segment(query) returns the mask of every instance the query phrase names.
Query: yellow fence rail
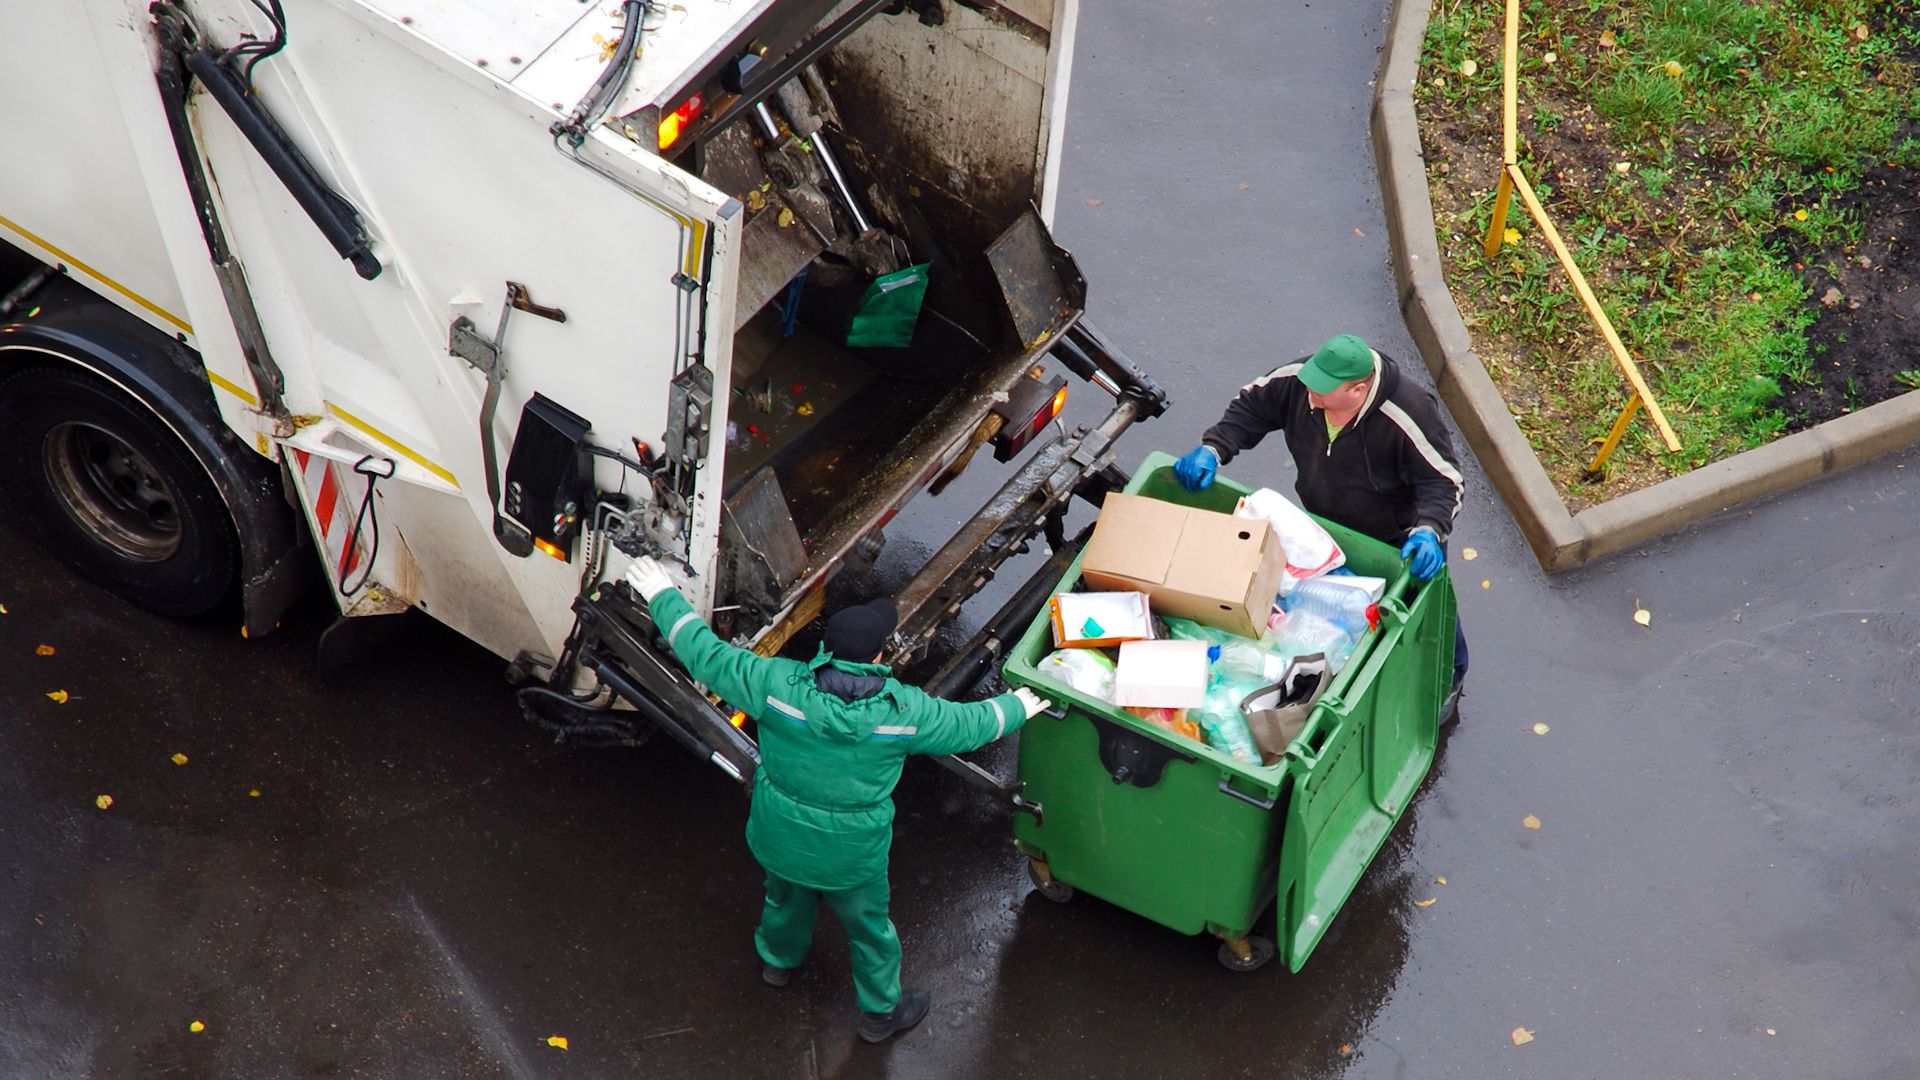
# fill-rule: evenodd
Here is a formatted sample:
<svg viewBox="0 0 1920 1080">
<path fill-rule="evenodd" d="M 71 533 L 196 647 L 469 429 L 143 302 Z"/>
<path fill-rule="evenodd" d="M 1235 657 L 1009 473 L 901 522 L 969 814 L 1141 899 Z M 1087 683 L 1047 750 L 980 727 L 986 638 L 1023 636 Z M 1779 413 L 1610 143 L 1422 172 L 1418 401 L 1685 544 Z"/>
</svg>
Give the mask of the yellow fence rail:
<svg viewBox="0 0 1920 1080">
<path fill-rule="evenodd" d="M 1600 473 L 1638 411 L 1644 407 L 1670 453 L 1680 451 L 1680 442 L 1627 349 L 1518 164 L 1517 99 L 1519 0 L 1507 0 L 1503 66 L 1503 167 L 1496 192 L 1492 218 L 1483 249 L 1490 260 L 1502 247 L 1512 197 L 1516 192 L 1548 242 L 1569 279 L 1578 298 L 1602 336 L 1633 392 L 1588 466 L 1587 473 Z"/>
</svg>

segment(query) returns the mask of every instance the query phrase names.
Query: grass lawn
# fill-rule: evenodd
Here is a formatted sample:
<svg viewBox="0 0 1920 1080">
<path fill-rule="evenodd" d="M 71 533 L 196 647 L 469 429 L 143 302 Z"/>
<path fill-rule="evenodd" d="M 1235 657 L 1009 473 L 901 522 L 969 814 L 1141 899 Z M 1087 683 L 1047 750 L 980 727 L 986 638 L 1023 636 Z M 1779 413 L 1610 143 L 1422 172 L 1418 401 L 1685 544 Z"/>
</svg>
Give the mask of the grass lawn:
<svg viewBox="0 0 1920 1080">
<path fill-rule="evenodd" d="M 1489 260 L 1482 249 L 1500 166 L 1503 0 L 1435 0 L 1416 97 L 1447 280 L 1483 358 L 1547 468 L 1575 510 L 1765 442 L 1785 432 L 1920 385 L 1920 349 L 1902 350 L 1908 316 L 1920 337 L 1920 288 L 1906 295 L 1909 268 L 1920 285 L 1920 242 L 1909 261 L 1902 225 L 1920 230 L 1920 185 L 1920 19 L 1911 0 L 1522 0 L 1519 81 L 1519 161 L 1682 439 L 1682 452 L 1667 454 L 1642 413 L 1601 481 L 1586 480 L 1582 468 L 1627 397 L 1625 383 L 1531 218 L 1516 197 L 1503 249 Z"/>
</svg>

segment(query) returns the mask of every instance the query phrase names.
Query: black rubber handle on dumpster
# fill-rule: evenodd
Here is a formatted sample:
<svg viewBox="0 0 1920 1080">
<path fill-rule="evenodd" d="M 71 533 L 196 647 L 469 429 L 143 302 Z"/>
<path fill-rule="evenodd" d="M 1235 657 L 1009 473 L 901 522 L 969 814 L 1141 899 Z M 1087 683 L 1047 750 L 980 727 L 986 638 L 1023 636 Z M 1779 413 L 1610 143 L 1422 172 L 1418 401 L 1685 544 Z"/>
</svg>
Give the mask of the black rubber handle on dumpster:
<svg viewBox="0 0 1920 1080">
<path fill-rule="evenodd" d="M 1220 792 L 1248 803 L 1262 811 L 1270 811 L 1276 804 L 1276 799 L 1261 799 L 1240 791 L 1232 786 L 1232 778 L 1228 776 L 1222 776 L 1219 787 Z"/>
<path fill-rule="evenodd" d="M 1192 763 L 1197 760 L 1194 756 L 1122 727 L 1097 715 L 1087 714 L 1096 729 L 1099 758 L 1115 784 L 1127 783 L 1140 788 L 1150 787 L 1158 782 L 1167 763 L 1176 760 Z"/>
</svg>

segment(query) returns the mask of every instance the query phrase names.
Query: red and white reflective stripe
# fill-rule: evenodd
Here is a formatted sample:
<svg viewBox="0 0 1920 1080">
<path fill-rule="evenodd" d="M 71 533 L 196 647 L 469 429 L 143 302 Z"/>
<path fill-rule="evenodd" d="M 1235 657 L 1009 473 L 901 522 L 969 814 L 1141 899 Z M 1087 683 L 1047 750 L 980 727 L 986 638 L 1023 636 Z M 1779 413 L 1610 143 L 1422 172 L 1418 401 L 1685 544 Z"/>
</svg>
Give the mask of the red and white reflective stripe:
<svg viewBox="0 0 1920 1080">
<path fill-rule="evenodd" d="M 352 533 L 357 506 L 352 493 L 348 491 L 339 476 L 339 466 L 330 460 L 296 448 L 294 452 L 306 490 L 312 502 L 313 517 L 319 526 L 329 565 L 335 572 L 336 581 L 345 581 L 358 566 L 366 537 L 359 537 L 351 549 L 347 547 L 348 538 Z"/>
</svg>

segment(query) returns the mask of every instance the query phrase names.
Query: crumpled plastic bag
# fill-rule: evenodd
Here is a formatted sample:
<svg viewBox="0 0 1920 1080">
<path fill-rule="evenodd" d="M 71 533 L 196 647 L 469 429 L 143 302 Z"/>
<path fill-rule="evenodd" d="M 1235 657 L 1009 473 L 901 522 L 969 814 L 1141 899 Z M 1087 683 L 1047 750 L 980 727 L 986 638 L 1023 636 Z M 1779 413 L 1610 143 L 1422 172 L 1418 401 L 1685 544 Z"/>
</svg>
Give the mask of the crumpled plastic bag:
<svg viewBox="0 0 1920 1080">
<path fill-rule="evenodd" d="M 1251 765 L 1260 765 L 1260 754 L 1241 708 L 1242 701 L 1263 687 L 1261 681 L 1218 673 L 1210 685 L 1202 706 L 1189 715 L 1199 725 L 1208 744 L 1241 762 Z"/>
<path fill-rule="evenodd" d="M 1273 649 L 1289 657 L 1297 657 L 1320 653 L 1325 654 L 1330 672 L 1337 672 L 1356 649 L 1357 641 L 1343 629 L 1326 619 L 1307 610 L 1285 612 L 1276 608 L 1269 621 L 1269 634 L 1266 639 Z"/>
<path fill-rule="evenodd" d="M 1101 701 L 1111 703 L 1114 695 L 1115 662 L 1097 650 L 1082 648 L 1064 648 L 1052 652 L 1035 665 L 1040 673 L 1083 694 Z"/>
<path fill-rule="evenodd" d="M 923 263 L 875 279 L 863 295 L 851 320 L 846 341 L 848 346 L 904 348 L 911 344 L 929 283 L 928 264 Z"/>
<path fill-rule="evenodd" d="M 1282 592 L 1290 589 L 1293 583 L 1332 570 L 1345 564 L 1345 555 L 1329 532 L 1302 509 L 1273 489 L 1261 488 L 1239 499 L 1234 510 L 1234 516 L 1267 520 L 1279 537 L 1288 563 L 1282 581 Z"/>
</svg>

